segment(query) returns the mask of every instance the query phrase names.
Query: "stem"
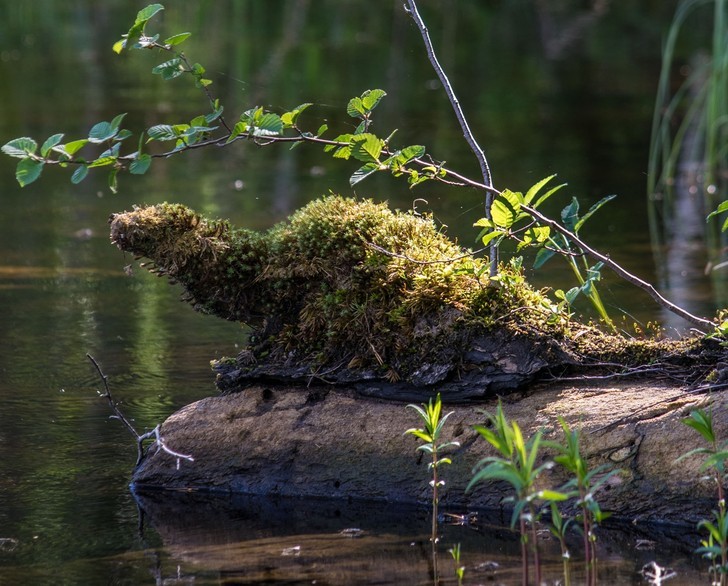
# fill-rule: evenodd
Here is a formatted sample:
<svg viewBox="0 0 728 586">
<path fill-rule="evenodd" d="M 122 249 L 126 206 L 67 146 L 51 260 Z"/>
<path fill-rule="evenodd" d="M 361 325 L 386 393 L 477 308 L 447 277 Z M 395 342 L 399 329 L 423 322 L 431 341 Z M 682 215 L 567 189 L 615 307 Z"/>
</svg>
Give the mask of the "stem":
<svg viewBox="0 0 728 586">
<path fill-rule="evenodd" d="M 522 555 L 522 586 L 529 586 L 529 560 L 527 544 L 528 539 L 525 521 L 522 513 L 520 517 L 521 551 Z"/>
<path fill-rule="evenodd" d="M 698 328 L 704 328 L 711 329 L 715 327 L 715 323 L 709 320 L 694 315 L 666 299 L 650 284 L 629 272 L 607 256 L 600 253 L 590 247 L 574 234 L 556 222 L 544 216 L 534 208 L 522 204 L 521 208 L 545 225 L 555 230 L 570 239 L 590 255 L 601 261 L 619 276 L 628 282 L 640 288 L 647 293 L 661 306 L 691 323 Z"/>
<path fill-rule="evenodd" d="M 448 78 L 438 60 L 431 41 L 428 30 L 418 10 L 415 0 L 406 0 L 406 9 L 418 27 L 424 42 L 427 55 L 444 88 L 468 144 L 478 160 L 486 188 L 492 187 L 492 178 L 490 168 L 482 148 L 476 140 L 468 124 L 456 95 Z M 494 242 L 490 248 L 490 268 L 491 276 L 495 276 L 497 271 L 498 250 Z M 493 201 L 493 193 L 487 190 L 485 202 L 485 210 L 486 218 L 491 219 L 491 208 Z"/>
<path fill-rule="evenodd" d="M 538 544 L 538 539 L 536 525 L 536 514 L 532 504 L 529 505 L 531 519 L 532 547 L 536 578 L 536 584 L 539 585 L 542 583 L 541 575 L 540 556 Z"/>
</svg>

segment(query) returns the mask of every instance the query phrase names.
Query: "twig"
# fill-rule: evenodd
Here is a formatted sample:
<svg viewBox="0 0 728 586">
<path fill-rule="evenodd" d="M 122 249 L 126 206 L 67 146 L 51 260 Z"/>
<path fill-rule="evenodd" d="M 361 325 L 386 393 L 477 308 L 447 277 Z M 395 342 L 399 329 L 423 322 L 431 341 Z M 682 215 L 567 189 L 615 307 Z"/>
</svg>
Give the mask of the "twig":
<svg viewBox="0 0 728 586">
<path fill-rule="evenodd" d="M 484 248 L 467 252 L 455 257 L 437 260 L 427 261 L 417 260 L 406 255 L 390 251 L 372 242 L 367 242 L 366 245 L 376 251 L 391 257 L 402 259 L 420 265 L 432 265 L 437 264 L 450 263 L 467 258 L 472 258 L 477 254 L 485 250 Z"/>
<path fill-rule="evenodd" d="M 406 0 L 405 10 L 412 17 L 420 32 L 424 42 L 427 55 L 444 88 L 468 144 L 478 160 L 486 189 L 492 187 L 492 177 L 490 168 L 483 150 L 475 138 L 469 126 L 453 88 L 447 76 L 438 60 L 427 28 L 418 10 L 415 0 Z M 495 276 L 497 272 L 497 261 L 498 249 L 494 242 L 490 245 L 490 264 L 491 276 Z M 488 189 L 486 193 L 485 206 L 486 219 L 491 219 L 491 208 L 493 201 L 493 193 Z"/>
<path fill-rule="evenodd" d="M 161 425 L 157 425 L 153 430 L 140 435 L 128 419 L 123 414 L 118 407 L 118 404 L 113 400 L 108 383 L 108 378 L 102 371 L 98 363 L 90 354 L 86 354 L 87 358 L 92 362 L 103 383 L 105 392 L 99 396 L 106 398 L 113 412 L 111 418 L 120 420 L 135 438 L 137 443 L 137 460 L 135 464 L 135 468 L 139 466 L 144 457 L 143 441 L 154 438 L 153 446 L 157 445 L 157 451 L 160 449 L 177 459 L 177 467 L 179 470 L 180 459 L 185 459 L 191 462 L 195 459 L 190 455 L 182 454 L 171 449 L 167 446 L 161 434 Z"/>
<path fill-rule="evenodd" d="M 591 248 L 573 233 L 556 222 L 544 216 L 534 208 L 521 204 L 522 209 L 543 224 L 562 234 L 575 243 L 588 254 L 602 262 L 619 276 L 628 282 L 640 288 L 650 295 L 659 305 L 688 321 L 699 328 L 713 329 L 716 325 L 712 321 L 693 315 L 665 298 L 650 284 L 629 272 L 609 257 Z"/>
</svg>

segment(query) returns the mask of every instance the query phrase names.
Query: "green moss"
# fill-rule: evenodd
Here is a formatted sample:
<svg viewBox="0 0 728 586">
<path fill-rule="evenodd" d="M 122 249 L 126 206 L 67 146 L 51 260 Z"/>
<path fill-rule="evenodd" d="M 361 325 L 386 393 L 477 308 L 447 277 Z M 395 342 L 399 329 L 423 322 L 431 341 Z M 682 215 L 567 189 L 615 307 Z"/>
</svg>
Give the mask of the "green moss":
<svg viewBox="0 0 728 586">
<path fill-rule="evenodd" d="M 564 348 L 604 358 L 628 351 L 636 362 L 650 361 L 661 352 L 659 344 L 626 344 L 624 338 L 607 336 L 595 329 L 586 336 L 574 334 L 574 326 L 541 291 L 534 290 L 525 280 L 518 264 L 502 265 L 497 279 L 488 279 L 487 260 L 474 259 L 469 252 L 447 238 L 429 217 L 390 211 L 386 205 L 331 195 L 311 203 L 265 233 L 233 228 L 225 221 L 208 221 L 180 204 L 162 204 L 112 216 L 111 224 L 112 240 L 122 249 L 153 260 L 153 270 L 182 283 L 188 299 L 198 310 L 252 326 L 254 355 L 322 366 L 343 365 L 380 368 L 392 378 L 409 375 L 424 362 L 448 361 L 456 364 L 474 336 L 496 329 L 509 335 L 560 340 Z M 586 326 L 576 325 L 582 333 Z"/>
</svg>

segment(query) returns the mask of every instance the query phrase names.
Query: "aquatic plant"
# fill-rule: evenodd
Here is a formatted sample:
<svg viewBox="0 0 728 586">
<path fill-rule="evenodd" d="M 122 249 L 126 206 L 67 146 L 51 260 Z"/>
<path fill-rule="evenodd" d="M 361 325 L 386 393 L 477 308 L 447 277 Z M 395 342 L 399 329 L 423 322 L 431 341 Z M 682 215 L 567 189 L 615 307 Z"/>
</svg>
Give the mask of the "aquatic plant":
<svg viewBox="0 0 728 586">
<path fill-rule="evenodd" d="M 455 563 L 455 573 L 457 580 L 458 586 L 462 586 L 465 571 L 465 567 L 461 565 L 461 546 L 459 542 L 451 547 L 448 551 L 451 555 L 452 558 Z"/>
<path fill-rule="evenodd" d="M 552 459 L 570 474 L 570 479 L 560 488 L 570 497 L 576 497 L 580 513 L 579 519 L 583 540 L 586 581 L 589 586 L 595 585 L 597 578 L 596 527 L 611 514 L 602 511 L 594 494 L 618 471 L 614 470 L 609 471 L 607 465 L 599 466 L 591 470 L 587 461 L 581 452 L 579 431 L 571 428 L 563 418 L 559 418 L 559 423 L 564 433 L 564 443 L 546 441 L 546 445 L 558 452 Z M 564 521 L 552 511 L 552 520 L 559 536 L 566 529 Z M 564 543 L 560 538 L 563 552 Z"/>
<path fill-rule="evenodd" d="M 537 531 L 537 524 L 541 515 L 541 505 L 566 500 L 569 495 L 554 490 L 538 488 L 537 482 L 543 472 L 552 468 L 554 463 L 548 460 L 537 465 L 543 432 L 542 429 L 526 440 L 518 424 L 507 420 L 499 400 L 495 414 L 485 411 L 486 424 L 473 426 L 479 435 L 498 451 L 500 456 L 492 456 L 482 459 L 474 470 L 474 474 L 466 489 L 470 490 L 477 484 L 488 481 L 504 481 L 511 485 L 515 494 L 507 500 L 513 503 L 512 528 L 518 521 L 521 540 L 522 566 L 523 585 L 529 584 L 529 551 L 533 558 L 536 584 L 541 584 L 541 567 Z"/>
<path fill-rule="evenodd" d="M 423 422 L 424 428 L 411 428 L 405 431 L 405 434 L 413 435 L 423 442 L 417 449 L 430 455 L 430 461 L 427 468 L 431 472 L 432 478 L 429 484 L 432 488 L 432 531 L 431 538 L 433 543 L 437 543 L 438 519 L 439 489 L 446 484 L 439 475 L 439 468 L 444 465 L 453 463 L 449 457 L 441 455 L 444 450 L 454 447 L 459 447 L 459 441 L 450 441 L 439 444 L 444 425 L 453 412 L 448 413 L 442 417 L 442 401 L 439 392 L 434 401 L 431 397 L 427 404 L 419 406 L 411 403 L 407 407 L 415 410 Z"/>
<path fill-rule="evenodd" d="M 431 397 L 427 404 L 418 405 L 410 404 L 406 407 L 413 409 L 423 421 L 424 427 L 420 428 L 411 428 L 405 431 L 405 434 L 413 435 L 424 442 L 416 449 L 430 455 L 428 466 L 431 476 L 430 485 L 432 489 L 431 536 L 434 582 L 438 585 L 438 557 L 437 546 L 438 542 L 439 498 L 440 490 L 445 484 L 439 473 L 440 467 L 452 463 L 450 458 L 442 455 L 442 451 L 461 445 L 456 441 L 450 441 L 439 444 L 444 425 L 453 412 L 442 415 L 442 402 L 439 392 L 433 401 Z M 459 545 L 457 551 L 459 560 Z"/>
<path fill-rule="evenodd" d="M 691 412 L 688 417 L 682 422 L 696 431 L 705 439 L 709 446 L 696 448 L 681 456 L 678 461 L 698 455 L 705 456 L 704 460 L 700 467 L 701 472 L 710 471 L 710 476 L 716 485 L 717 493 L 717 510 L 712 511 L 712 519 L 701 520 L 698 524 L 698 528 L 707 530 L 708 534 L 696 551 L 711 561 L 711 568 L 715 577 L 715 583 L 724 586 L 728 583 L 728 511 L 725 500 L 726 462 L 728 458 L 728 440 L 720 441 L 714 428 L 712 412 L 698 409 Z"/>
</svg>

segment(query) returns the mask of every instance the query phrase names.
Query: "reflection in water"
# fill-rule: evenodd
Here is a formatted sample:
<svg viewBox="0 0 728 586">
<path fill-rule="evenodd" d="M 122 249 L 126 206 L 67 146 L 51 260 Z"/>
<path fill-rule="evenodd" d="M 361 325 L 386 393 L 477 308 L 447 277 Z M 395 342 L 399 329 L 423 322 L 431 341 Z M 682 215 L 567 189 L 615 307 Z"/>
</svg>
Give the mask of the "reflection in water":
<svg viewBox="0 0 728 586">
<path fill-rule="evenodd" d="M 433 584 L 428 509 L 420 507 L 396 506 L 378 502 L 352 504 L 342 501 L 309 501 L 291 499 L 185 493 L 148 492 L 135 494 L 143 519 L 161 539 L 164 547 L 150 571 L 157 580 L 181 577 L 191 579 L 198 575 L 216 576 L 242 584 L 285 584 L 306 583 L 331 584 Z M 438 550 L 439 583 L 455 583 L 455 564 L 446 550 L 456 543 L 461 543 L 461 559 L 465 566 L 466 583 L 521 584 L 518 534 L 505 528 L 506 520 L 496 512 L 481 512 L 477 523 L 464 525 L 443 524 Z M 678 579 L 673 584 L 691 584 L 700 578 L 698 572 L 675 558 L 676 554 L 663 546 L 660 551 L 646 551 L 636 547 L 639 536 L 605 530 L 599 535 L 600 581 L 605 584 L 638 584 L 641 567 L 657 558 L 661 564 L 677 564 Z M 542 543 L 544 576 L 547 583 L 556 583 L 562 577 L 562 563 L 558 543 L 544 534 Z M 573 583 L 578 584 L 585 578 L 577 556 L 573 555 Z M 578 538 L 569 546 L 578 552 Z"/>
</svg>

